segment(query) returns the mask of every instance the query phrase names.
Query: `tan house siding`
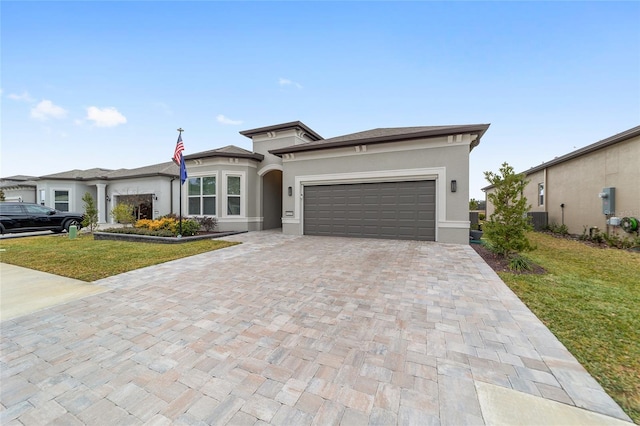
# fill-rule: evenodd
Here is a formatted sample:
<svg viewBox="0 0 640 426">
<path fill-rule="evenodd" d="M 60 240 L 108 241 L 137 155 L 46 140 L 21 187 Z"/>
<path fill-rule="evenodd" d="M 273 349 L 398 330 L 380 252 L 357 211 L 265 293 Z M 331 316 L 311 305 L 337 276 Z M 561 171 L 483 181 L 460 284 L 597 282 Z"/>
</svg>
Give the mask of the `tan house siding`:
<svg viewBox="0 0 640 426">
<path fill-rule="evenodd" d="M 585 228 L 596 226 L 601 230 L 607 230 L 606 217 L 602 212 L 602 199 L 597 195 L 606 187 L 615 187 L 615 216 L 620 217 L 632 216 L 640 218 L 640 136 L 549 168 L 547 174 L 549 191 L 547 196 L 548 200 L 547 210 L 549 223 L 562 224 L 562 209 L 560 204 L 564 204 L 564 222 L 568 227 L 570 233 L 581 234 Z M 611 227 L 610 231 L 623 235 L 624 231 Z"/>
<path fill-rule="evenodd" d="M 623 236 L 628 235 L 619 227 L 607 226 L 608 217 L 603 212 L 603 200 L 598 196 L 604 188 L 615 187 L 615 206 L 614 217 L 640 217 L 640 126 L 612 137 L 610 141 L 604 140 L 549 162 L 548 166 L 538 166 L 524 172 L 529 182 L 524 192 L 533 212 L 548 212 L 548 224 L 565 224 L 571 234 L 582 234 L 586 228 L 596 227 L 603 231 Z M 544 201 L 541 206 L 538 201 L 538 187 L 540 183 L 544 184 Z M 487 198 L 487 218 L 495 209 Z M 484 189 L 487 195 L 493 191 L 492 186 Z"/>
</svg>

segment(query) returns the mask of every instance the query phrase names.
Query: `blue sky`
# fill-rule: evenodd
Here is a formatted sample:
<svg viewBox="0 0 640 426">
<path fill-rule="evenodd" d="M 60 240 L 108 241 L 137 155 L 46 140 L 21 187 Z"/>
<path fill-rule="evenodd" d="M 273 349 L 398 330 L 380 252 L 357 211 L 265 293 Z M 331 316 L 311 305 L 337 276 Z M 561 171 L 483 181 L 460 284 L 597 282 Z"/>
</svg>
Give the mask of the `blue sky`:
<svg viewBox="0 0 640 426">
<path fill-rule="evenodd" d="M 170 160 L 180 126 L 184 129 L 185 154 L 231 145 L 251 149 L 250 141 L 238 131 L 300 119 L 325 138 L 381 127 L 492 123 L 479 146 L 471 154 L 470 197 L 483 199 L 484 171 L 496 171 L 505 160 L 519 172 L 640 124 L 640 2 L 78 2 L 4 2 L 0 4 L 1 58 L 1 177 L 21 174 L 38 176 L 80 168 L 135 168 Z"/>
</svg>

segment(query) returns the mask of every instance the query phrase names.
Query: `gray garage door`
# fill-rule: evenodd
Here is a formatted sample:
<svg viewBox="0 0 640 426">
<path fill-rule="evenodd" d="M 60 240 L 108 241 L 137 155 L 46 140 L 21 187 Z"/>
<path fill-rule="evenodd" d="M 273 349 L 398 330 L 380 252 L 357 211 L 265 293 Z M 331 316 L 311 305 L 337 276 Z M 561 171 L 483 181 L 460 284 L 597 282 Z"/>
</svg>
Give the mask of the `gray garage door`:
<svg viewBox="0 0 640 426">
<path fill-rule="evenodd" d="M 304 234 L 308 235 L 423 240 L 435 241 L 435 181 L 413 181 L 411 182 L 394 182 L 309 186 L 304 187 Z"/>
</svg>

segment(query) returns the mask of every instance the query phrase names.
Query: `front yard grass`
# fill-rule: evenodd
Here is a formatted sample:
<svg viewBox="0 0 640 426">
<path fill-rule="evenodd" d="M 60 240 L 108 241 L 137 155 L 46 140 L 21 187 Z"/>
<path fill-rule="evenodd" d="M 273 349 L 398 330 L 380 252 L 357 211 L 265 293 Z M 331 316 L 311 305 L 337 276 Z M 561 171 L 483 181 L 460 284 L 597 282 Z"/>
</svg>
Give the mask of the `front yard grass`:
<svg viewBox="0 0 640 426">
<path fill-rule="evenodd" d="M 580 242 L 532 232 L 529 239 L 537 246 L 537 250 L 527 253 L 527 257 L 548 271 L 545 275 L 498 273 L 502 279 L 556 336 L 636 423 L 640 423 L 640 253 L 614 249 L 605 249 L 588 246 Z"/>
<path fill-rule="evenodd" d="M 157 244 L 130 242 L 94 240 L 92 235 L 83 234 L 72 240 L 64 235 L 30 237 L 0 240 L 0 262 L 11 264 L 89 282 L 140 268 L 231 246 L 238 243 L 213 240 L 201 240 L 178 244 Z"/>
</svg>

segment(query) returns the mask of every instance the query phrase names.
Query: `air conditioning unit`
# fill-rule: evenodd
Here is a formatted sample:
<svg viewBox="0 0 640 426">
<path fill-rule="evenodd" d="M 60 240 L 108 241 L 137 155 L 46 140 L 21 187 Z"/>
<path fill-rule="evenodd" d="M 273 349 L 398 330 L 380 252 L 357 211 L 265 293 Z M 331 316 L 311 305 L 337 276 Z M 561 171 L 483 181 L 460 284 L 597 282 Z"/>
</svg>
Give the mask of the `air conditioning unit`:
<svg viewBox="0 0 640 426">
<path fill-rule="evenodd" d="M 607 219 L 607 224 L 613 226 L 620 226 L 621 222 L 621 218 L 617 217 L 609 217 L 611 218 Z"/>
</svg>

